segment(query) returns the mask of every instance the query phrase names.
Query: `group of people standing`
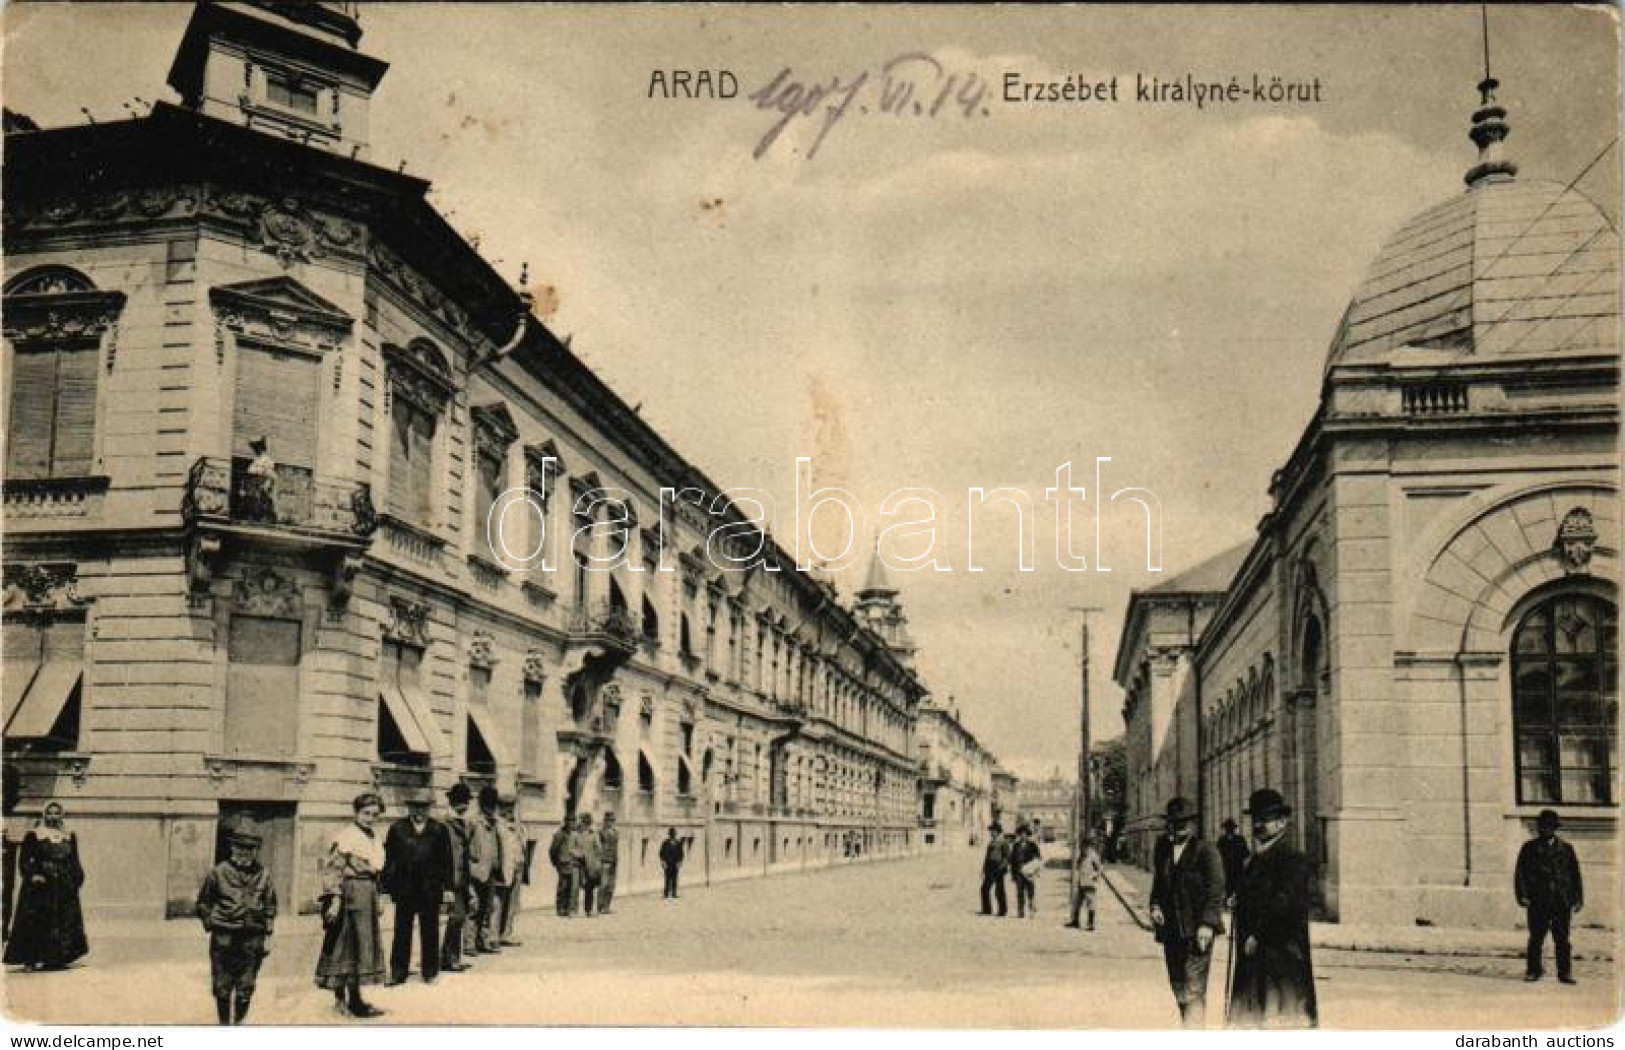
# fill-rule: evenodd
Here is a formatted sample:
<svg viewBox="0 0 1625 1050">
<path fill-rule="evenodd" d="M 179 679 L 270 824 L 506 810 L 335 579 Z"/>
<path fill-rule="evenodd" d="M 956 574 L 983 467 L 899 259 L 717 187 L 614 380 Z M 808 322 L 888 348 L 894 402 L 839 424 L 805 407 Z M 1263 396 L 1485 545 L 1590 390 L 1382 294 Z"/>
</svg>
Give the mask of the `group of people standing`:
<svg viewBox="0 0 1625 1050">
<path fill-rule="evenodd" d="M 620 852 L 620 838 L 614 812 L 605 812 L 601 826 L 595 829 L 591 814 L 581 814 L 572 820 L 567 818 L 556 831 L 549 845 L 549 859 L 556 872 L 556 912 L 561 917 L 574 917 L 579 910 L 587 917 L 610 914 L 616 889 Z M 678 897 L 679 872 L 684 858 L 684 848 L 675 828 L 668 828 L 667 836 L 660 846 L 659 857 L 664 876 L 663 900 Z"/>
<path fill-rule="evenodd" d="M 1017 917 L 1036 917 L 1036 888 L 1043 861 L 1040 845 L 1031 827 L 1025 823 L 1018 824 L 1013 832 L 1006 832 L 996 820 L 989 828 L 989 839 L 984 851 L 981 893 L 981 915 L 1008 916 L 1006 876 L 1013 878 L 1017 896 Z"/>
</svg>

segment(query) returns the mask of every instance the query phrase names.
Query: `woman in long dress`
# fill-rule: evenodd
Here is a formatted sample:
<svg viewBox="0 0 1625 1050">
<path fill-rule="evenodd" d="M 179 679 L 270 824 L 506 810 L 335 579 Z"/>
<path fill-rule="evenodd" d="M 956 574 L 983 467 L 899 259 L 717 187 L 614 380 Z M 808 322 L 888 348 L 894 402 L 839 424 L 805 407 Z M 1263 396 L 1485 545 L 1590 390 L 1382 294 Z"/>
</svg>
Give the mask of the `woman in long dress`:
<svg viewBox="0 0 1625 1050">
<path fill-rule="evenodd" d="M 74 833 L 65 826 L 63 805 L 53 800 L 45 806 L 41 820 L 26 835 L 20 847 L 18 870 L 20 890 L 3 962 L 35 970 L 63 968 L 89 952 L 78 893 L 85 879 Z"/>
<path fill-rule="evenodd" d="M 334 835 L 323 861 L 321 907 L 325 934 L 315 976 L 317 985 L 334 991 L 339 1009 L 360 1018 L 376 1017 L 384 1012 L 364 1001 L 359 987 L 383 982 L 384 958 L 379 919 L 382 909 L 377 881 L 385 860 L 382 837 L 373 830 L 384 809 L 380 796 L 365 792 L 353 801 L 355 820 Z"/>
</svg>

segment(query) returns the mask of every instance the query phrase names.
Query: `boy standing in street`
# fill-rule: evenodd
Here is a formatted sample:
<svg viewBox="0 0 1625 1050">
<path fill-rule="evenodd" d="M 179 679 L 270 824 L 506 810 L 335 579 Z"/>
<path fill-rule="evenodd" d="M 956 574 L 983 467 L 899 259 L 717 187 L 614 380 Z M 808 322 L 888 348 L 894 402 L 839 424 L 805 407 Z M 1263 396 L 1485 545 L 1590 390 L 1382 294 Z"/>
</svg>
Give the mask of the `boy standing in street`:
<svg viewBox="0 0 1625 1050">
<path fill-rule="evenodd" d="M 268 954 L 267 940 L 271 935 L 278 904 L 269 873 L 256 859 L 261 837 L 238 830 L 228 834 L 229 859 L 216 865 L 204 879 L 194 910 L 209 935 L 212 989 L 217 1005 L 218 1022 L 223 1025 L 240 1024 L 246 1018 L 262 959 Z"/>
</svg>

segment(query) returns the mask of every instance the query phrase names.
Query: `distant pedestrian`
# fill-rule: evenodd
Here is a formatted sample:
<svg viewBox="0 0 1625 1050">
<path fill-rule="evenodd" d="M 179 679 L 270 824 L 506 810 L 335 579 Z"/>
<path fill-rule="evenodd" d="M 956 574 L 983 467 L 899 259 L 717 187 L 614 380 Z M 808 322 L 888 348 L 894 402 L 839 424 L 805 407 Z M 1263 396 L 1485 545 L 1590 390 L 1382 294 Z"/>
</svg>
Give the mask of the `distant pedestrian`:
<svg viewBox="0 0 1625 1050">
<path fill-rule="evenodd" d="M 1252 824 L 1253 852 L 1244 870 L 1235 897 L 1234 926 L 1236 961 L 1229 1002 L 1229 1023 L 1238 1027 L 1316 1027 L 1318 1019 L 1309 936 L 1309 917 L 1312 874 L 1310 862 L 1283 837 L 1292 811 L 1278 792 L 1267 788 L 1252 792 L 1247 810 Z"/>
<path fill-rule="evenodd" d="M 379 918 L 383 904 L 378 892 L 378 878 L 385 862 L 385 850 L 374 828 L 384 809 L 381 797 L 368 791 L 353 800 L 354 821 L 338 831 L 330 841 L 321 868 L 321 910 L 324 934 L 316 972 L 316 984 L 333 991 L 340 1009 L 358 1018 L 378 1017 L 384 1012 L 362 999 L 361 985 L 381 983 L 385 972 Z"/>
<path fill-rule="evenodd" d="M 1171 798 L 1165 810 L 1165 833 L 1154 843 L 1150 914 L 1157 941 L 1162 945 L 1166 971 L 1185 1028 L 1204 1028 L 1206 995 L 1214 940 L 1223 931 L 1224 875 L 1222 861 L 1214 845 L 1196 837 L 1197 809 L 1187 798 Z"/>
<path fill-rule="evenodd" d="M 1072 900 L 1070 921 L 1066 925 L 1070 928 L 1080 928 L 1080 912 L 1087 915 L 1087 931 L 1094 931 L 1096 927 L 1096 898 L 1099 881 L 1104 877 L 1104 871 L 1096 841 L 1093 836 L 1086 836 L 1076 862 L 1075 888 Z"/>
<path fill-rule="evenodd" d="M 1536 824 L 1537 834 L 1520 848 L 1515 870 L 1515 891 L 1518 905 L 1526 909 L 1528 932 L 1525 981 L 1538 981 L 1543 975 L 1542 957 L 1545 938 L 1549 929 L 1553 939 L 1558 979 L 1563 984 L 1576 984 L 1572 971 L 1570 935 L 1571 915 L 1582 911 L 1584 899 L 1580 866 L 1573 846 L 1556 835 L 1561 823 L 1555 811 L 1547 808 L 1539 813 Z"/>
<path fill-rule="evenodd" d="M 1017 917 L 1036 917 L 1036 887 L 1042 864 L 1040 847 L 1030 827 L 1024 824 L 1018 826 L 1009 864 L 1017 893 Z"/>
<path fill-rule="evenodd" d="M 603 825 L 599 833 L 600 850 L 602 855 L 602 873 L 598 889 L 598 914 L 610 914 L 616 885 L 619 855 L 619 833 L 614 812 L 605 812 L 603 820 Z"/>
<path fill-rule="evenodd" d="M 599 834 L 593 826 L 591 814 L 583 814 L 579 820 L 572 848 L 572 857 L 578 869 L 582 892 L 583 915 L 590 918 L 596 914 L 597 894 L 603 874 L 603 854 Z"/>
<path fill-rule="evenodd" d="M 1216 844 L 1222 860 L 1225 876 L 1225 891 L 1227 902 L 1231 902 L 1240 883 L 1241 876 L 1251 852 L 1248 847 L 1244 837 L 1237 832 L 1237 821 L 1228 817 L 1222 824 L 1223 832 Z"/>
<path fill-rule="evenodd" d="M 10 933 L 4 952 L 4 962 L 36 971 L 62 969 L 89 952 L 79 896 L 84 877 L 75 833 L 65 825 L 65 810 L 61 803 L 53 800 L 45 805 L 40 819 L 25 835 L 19 849 L 18 864 L 19 891 Z"/>
<path fill-rule="evenodd" d="M 195 903 L 195 913 L 208 934 L 212 992 L 216 1002 L 219 1025 L 241 1024 L 246 1018 L 263 958 L 269 954 L 269 943 L 277 911 L 277 899 L 268 870 L 257 860 L 261 837 L 238 829 L 227 834 L 228 859 L 217 864 L 205 877 Z"/>
<path fill-rule="evenodd" d="M 664 878 L 663 899 L 675 899 L 679 897 L 679 872 L 684 859 L 684 849 L 682 841 L 678 838 L 676 828 L 672 827 L 668 829 L 667 839 L 660 845 L 659 858 L 663 871 Z"/>
<path fill-rule="evenodd" d="M 442 940 L 440 969 L 445 972 L 461 972 L 470 968 L 470 964 L 464 961 L 464 936 L 471 908 L 473 891 L 470 880 L 470 854 L 471 828 L 467 815 L 472 799 L 472 793 L 466 784 L 459 782 L 446 792 L 450 815 L 445 822 L 451 854 L 452 866 L 451 899 Z"/>
<path fill-rule="evenodd" d="M 472 939 L 465 932 L 464 947 L 479 953 L 496 953 L 501 950 L 490 938 L 490 925 L 495 893 L 493 880 L 500 874 L 500 846 L 495 826 L 498 795 L 494 787 L 488 784 L 481 787 L 478 794 L 478 813 L 470 819 L 469 872 L 474 912 L 471 918 Z"/>
<path fill-rule="evenodd" d="M 981 915 L 993 915 L 993 901 L 996 896 L 999 917 L 1007 915 L 1008 910 L 1005 877 L 1010 863 L 1010 849 L 1000 824 L 996 822 L 989 827 L 990 834 L 983 859 L 981 893 Z"/>
<path fill-rule="evenodd" d="M 385 860 L 380 886 L 393 902 L 394 916 L 389 985 L 403 984 L 409 973 L 414 925 L 418 929 L 422 981 L 433 984 L 438 975 L 441 952 L 439 917 L 442 904 L 453 891 L 455 880 L 450 832 L 445 826 L 429 817 L 429 797 L 416 795 L 406 801 L 408 816 L 391 824 L 384 841 Z"/>
<path fill-rule="evenodd" d="M 578 895 L 576 866 L 572 857 L 572 847 L 574 839 L 574 819 L 566 815 L 549 843 L 549 860 L 555 870 L 557 879 L 556 910 L 560 918 L 574 915 Z"/>
</svg>

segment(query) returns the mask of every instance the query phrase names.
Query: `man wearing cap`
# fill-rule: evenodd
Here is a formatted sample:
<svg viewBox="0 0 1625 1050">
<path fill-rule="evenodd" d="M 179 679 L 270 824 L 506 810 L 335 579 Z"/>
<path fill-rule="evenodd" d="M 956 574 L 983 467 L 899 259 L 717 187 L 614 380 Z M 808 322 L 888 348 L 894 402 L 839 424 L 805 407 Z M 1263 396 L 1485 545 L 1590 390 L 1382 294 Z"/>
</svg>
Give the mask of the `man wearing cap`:
<svg viewBox="0 0 1625 1050">
<path fill-rule="evenodd" d="M 494 880 L 500 876 L 501 854 L 496 828 L 496 809 L 499 797 L 495 788 L 488 784 L 481 787 L 478 796 L 478 814 L 470 819 L 469 854 L 469 874 L 474 913 L 471 917 L 473 950 L 482 953 L 496 953 L 501 950 L 490 936 L 491 920 L 495 895 Z M 465 948 L 471 940 L 465 933 Z"/>
<path fill-rule="evenodd" d="M 1235 893 L 1234 934 L 1236 957 L 1228 1010 L 1230 1024 L 1240 1027 L 1316 1027 L 1317 1008 L 1310 951 L 1309 922 L 1312 873 L 1310 862 L 1283 837 L 1292 811 L 1278 791 L 1266 788 L 1252 792 L 1247 810 L 1253 828 L 1253 852 L 1245 866 Z"/>
<path fill-rule="evenodd" d="M 471 892 L 469 863 L 471 830 L 467 815 L 472 799 L 472 793 L 466 784 L 459 782 L 447 791 L 446 797 L 451 812 L 445 822 L 451 852 L 452 874 L 452 897 L 442 941 L 440 969 L 445 972 L 459 972 L 469 969 L 469 964 L 463 961 L 463 939 L 468 916 Z"/>
<path fill-rule="evenodd" d="M 981 891 L 981 915 L 993 915 L 992 900 L 996 896 L 999 916 L 1005 916 L 1008 910 L 1005 877 L 1010 858 L 1009 847 L 1005 839 L 1001 825 L 997 821 L 989 827 L 990 835 L 984 854 Z"/>
<path fill-rule="evenodd" d="M 1561 821 L 1554 810 L 1544 809 L 1537 816 L 1536 836 L 1521 846 L 1515 869 L 1515 892 L 1518 905 L 1526 909 L 1528 933 L 1525 981 L 1537 981 L 1543 976 L 1542 957 L 1545 938 L 1549 929 L 1553 939 L 1558 978 L 1564 984 L 1576 984 L 1572 972 L 1570 934 L 1571 915 L 1583 909 L 1583 885 L 1576 853 L 1570 844 L 1556 835 Z"/>
<path fill-rule="evenodd" d="M 569 917 L 575 913 L 577 893 L 576 871 L 571 855 L 574 830 L 573 817 L 566 816 L 554 834 L 549 845 L 549 859 L 557 874 L 556 910 L 559 917 Z"/>
<path fill-rule="evenodd" d="M 268 870 L 256 860 L 261 837 L 238 829 L 227 835 L 228 859 L 217 864 L 204 879 L 195 904 L 195 913 L 208 933 L 212 989 L 217 1005 L 219 1024 L 240 1024 L 246 1018 L 262 960 L 268 953 L 267 940 L 271 935 L 278 904 Z"/>
<path fill-rule="evenodd" d="M 441 950 L 438 923 L 440 906 L 455 884 L 450 832 L 443 825 L 429 817 L 429 797 L 415 796 L 406 799 L 407 816 L 393 823 L 384 838 L 385 861 L 380 883 L 394 903 L 394 926 L 388 984 L 395 985 L 405 982 L 410 966 L 413 925 L 419 930 L 422 980 L 432 984 L 438 975 Z"/>
<path fill-rule="evenodd" d="M 1223 832 L 1216 844 L 1223 863 L 1227 899 L 1233 898 L 1250 852 L 1244 837 L 1237 830 L 1237 821 L 1227 817 L 1222 824 Z"/>
<path fill-rule="evenodd" d="M 603 824 L 599 834 L 600 847 L 602 858 L 602 874 L 598 891 L 598 906 L 599 914 L 610 914 L 616 884 L 619 854 L 619 833 L 616 823 L 616 815 L 612 812 L 605 812 L 603 819 Z"/>
<path fill-rule="evenodd" d="M 571 855 L 577 870 L 582 894 L 583 915 L 587 917 L 594 916 L 598 890 L 603 874 L 603 852 L 599 834 L 593 826 L 591 814 L 581 814 L 571 848 Z"/>
<path fill-rule="evenodd" d="M 1165 807 L 1165 833 L 1156 841 L 1153 851 L 1153 880 L 1149 898 L 1150 914 L 1157 941 L 1162 945 L 1167 973 L 1184 1026 L 1202 1029 L 1205 1019 L 1205 1000 L 1214 939 L 1223 931 L 1224 877 L 1222 860 L 1212 844 L 1196 836 L 1197 810 L 1191 800 L 1176 796 Z"/>
</svg>

